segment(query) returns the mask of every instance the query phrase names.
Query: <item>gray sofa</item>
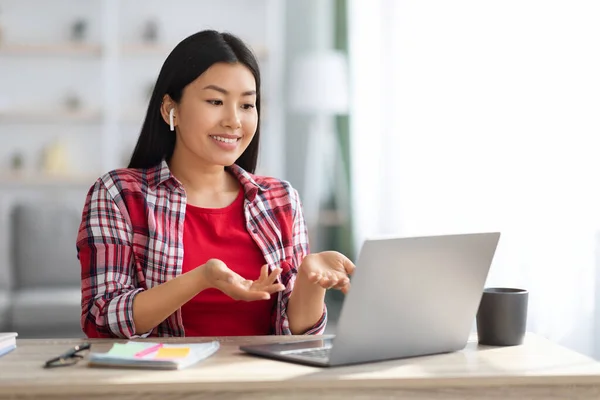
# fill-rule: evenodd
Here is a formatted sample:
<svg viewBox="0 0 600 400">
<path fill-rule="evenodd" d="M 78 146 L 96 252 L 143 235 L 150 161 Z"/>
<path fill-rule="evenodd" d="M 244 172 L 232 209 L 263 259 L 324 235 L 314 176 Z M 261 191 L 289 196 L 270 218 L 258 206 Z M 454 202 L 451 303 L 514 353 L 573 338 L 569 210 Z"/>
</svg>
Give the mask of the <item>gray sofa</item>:
<svg viewBox="0 0 600 400">
<path fill-rule="evenodd" d="M 80 269 L 76 254 L 75 243 L 84 197 L 78 196 L 70 203 L 60 196 L 46 198 L 22 199 L 4 204 L 1 225 L 3 242 L 0 248 L 0 331 L 16 331 L 20 338 L 42 338 L 79 337 L 83 336 L 80 326 Z"/>
<path fill-rule="evenodd" d="M 8 268 L 2 268 L 0 263 L 0 332 L 7 331 L 8 329 L 8 320 L 9 298 L 9 283 Z"/>
</svg>

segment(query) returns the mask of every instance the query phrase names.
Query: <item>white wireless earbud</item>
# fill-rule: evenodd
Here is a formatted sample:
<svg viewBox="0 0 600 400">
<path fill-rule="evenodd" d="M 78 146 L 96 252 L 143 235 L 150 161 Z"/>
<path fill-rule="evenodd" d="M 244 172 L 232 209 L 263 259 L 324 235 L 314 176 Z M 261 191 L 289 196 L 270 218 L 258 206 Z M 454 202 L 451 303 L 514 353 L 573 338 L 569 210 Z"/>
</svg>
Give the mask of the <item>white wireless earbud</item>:
<svg viewBox="0 0 600 400">
<path fill-rule="evenodd" d="M 175 130 L 174 125 L 173 119 L 174 117 L 174 108 L 172 108 L 169 113 L 170 130 L 173 131 Z"/>
</svg>

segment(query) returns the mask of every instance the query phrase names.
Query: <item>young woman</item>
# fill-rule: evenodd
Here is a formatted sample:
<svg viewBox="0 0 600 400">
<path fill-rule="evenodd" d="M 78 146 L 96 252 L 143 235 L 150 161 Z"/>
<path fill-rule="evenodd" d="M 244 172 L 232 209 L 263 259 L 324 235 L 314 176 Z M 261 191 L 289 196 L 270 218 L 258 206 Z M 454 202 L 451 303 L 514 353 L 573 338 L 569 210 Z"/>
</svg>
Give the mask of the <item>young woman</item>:
<svg viewBox="0 0 600 400">
<path fill-rule="evenodd" d="M 88 337 L 215 336 L 322 333 L 326 325 L 325 289 L 334 288 L 347 292 L 354 264 L 338 252 L 309 253 L 308 238 L 298 193 L 286 181 L 254 175 L 258 156 L 260 133 L 260 76 L 257 62 L 251 51 L 235 36 L 214 31 L 202 31 L 182 40 L 167 58 L 157 79 L 140 135 L 128 168 L 111 171 L 96 181 L 87 195 L 77 242 L 77 253 L 81 264 L 82 294 L 82 329 Z"/>
</svg>

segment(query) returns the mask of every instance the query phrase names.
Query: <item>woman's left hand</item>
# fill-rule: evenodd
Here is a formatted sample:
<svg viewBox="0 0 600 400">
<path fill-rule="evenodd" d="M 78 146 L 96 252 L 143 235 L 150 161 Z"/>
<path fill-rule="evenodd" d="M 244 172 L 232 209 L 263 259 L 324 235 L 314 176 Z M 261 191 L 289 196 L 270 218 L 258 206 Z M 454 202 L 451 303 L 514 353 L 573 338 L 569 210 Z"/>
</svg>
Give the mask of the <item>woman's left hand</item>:
<svg viewBox="0 0 600 400">
<path fill-rule="evenodd" d="M 326 251 L 324 252 L 310 254 L 305 257 L 299 268 L 299 274 L 307 278 L 311 283 L 316 284 L 325 289 L 331 288 L 341 290 L 345 295 L 350 288 L 350 281 L 349 276 L 354 272 L 355 266 L 347 257 L 336 251 Z"/>
</svg>

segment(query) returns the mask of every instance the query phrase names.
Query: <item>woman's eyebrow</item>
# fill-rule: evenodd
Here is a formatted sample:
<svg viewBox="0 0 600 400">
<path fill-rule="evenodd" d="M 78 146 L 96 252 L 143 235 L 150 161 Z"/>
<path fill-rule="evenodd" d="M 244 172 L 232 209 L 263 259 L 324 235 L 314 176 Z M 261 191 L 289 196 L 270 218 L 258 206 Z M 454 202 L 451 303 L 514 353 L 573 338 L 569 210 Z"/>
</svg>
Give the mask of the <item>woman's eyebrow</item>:
<svg viewBox="0 0 600 400">
<path fill-rule="evenodd" d="M 203 88 L 203 90 L 214 90 L 224 94 L 224 95 L 228 95 L 229 93 L 227 90 L 218 86 L 214 85 L 211 84 Z M 242 93 L 242 96 L 247 96 L 256 95 L 256 90 L 250 90 Z"/>
</svg>

